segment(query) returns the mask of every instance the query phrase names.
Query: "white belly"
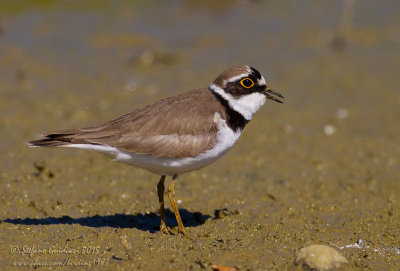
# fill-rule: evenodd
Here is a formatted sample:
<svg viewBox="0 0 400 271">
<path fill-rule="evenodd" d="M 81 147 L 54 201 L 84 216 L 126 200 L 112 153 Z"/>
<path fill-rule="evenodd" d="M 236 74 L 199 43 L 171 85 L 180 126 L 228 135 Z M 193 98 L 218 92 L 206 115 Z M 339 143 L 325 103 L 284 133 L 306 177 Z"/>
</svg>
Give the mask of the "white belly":
<svg viewBox="0 0 400 271">
<path fill-rule="evenodd" d="M 161 175 L 173 175 L 199 169 L 213 162 L 225 154 L 234 144 L 241 135 L 241 129 L 235 132 L 227 126 L 225 121 L 219 118 L 219 130 L 217 134 L 216 142 L 212 148 L 194 157 L 182 158 L 173 158 L 155 157 L 145 154 L 139 154 L 120 150 L 114 147 L 101 145 L 81 144 L 76 144 L 66 145 L 62 147 L 69 147 L 85 149 L 97 151 L 107 155 L 115 161 L 136 166 L 142 168 L 146 169 L 154 173 Z"/>
</svg>

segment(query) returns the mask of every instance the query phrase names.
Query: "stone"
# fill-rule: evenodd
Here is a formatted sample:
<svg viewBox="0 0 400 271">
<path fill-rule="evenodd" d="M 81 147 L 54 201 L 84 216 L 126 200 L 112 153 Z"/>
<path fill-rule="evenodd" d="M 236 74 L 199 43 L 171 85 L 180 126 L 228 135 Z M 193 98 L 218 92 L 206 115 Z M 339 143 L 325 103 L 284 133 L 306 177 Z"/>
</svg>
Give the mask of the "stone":
<svg viewBox="0 0 400 271">
<path fill-rule="evenodd" d="M 326 271 L 330 270 L 334 268 L 339 268 L 343 264 L 347 263 L 347 259 L 334 249 L 330 247 L 323 245 L 311 245 L 303 248 L 297 253 L 295 263 L 297 265 L 301 264 L 308 267 L 313 270 L 322 271 Z"/>
</svg>

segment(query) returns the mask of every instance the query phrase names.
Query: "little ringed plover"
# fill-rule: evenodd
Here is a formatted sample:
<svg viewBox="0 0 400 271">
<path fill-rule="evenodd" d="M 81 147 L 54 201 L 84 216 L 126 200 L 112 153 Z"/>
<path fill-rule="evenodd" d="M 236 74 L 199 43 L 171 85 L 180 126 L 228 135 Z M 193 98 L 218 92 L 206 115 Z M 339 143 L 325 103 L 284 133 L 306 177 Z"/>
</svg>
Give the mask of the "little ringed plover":
<svg viewBox="0 0 400 271">
<path fill-rule="evenodd" d="M 132 165 L 146 169 L 161 176 L 157 186 L 161 220 L 160 230 L 167 234 L 171 233 L 166 224 L 164 204 L 164 184 L 166 175 L 173 176 L 168 191 L 169 198 L 178 223 L 178 232 L 186 234 L 174 197 L 174 183 L 179 174 L 199 169 L 213 162 L 222 156 L 233 146 L 240 136 L 245 126 L 252 118 L 254 113 L 269 99 L 280 103 L 283 96 L 267 87 L 265 79 L 255 68 L 248 66 L 235 66 L 225 70 L 212 82 L 208 88 L 197 89 L 158 101 L 152 104 L 135 110 L 130 113 L 101 125 L 93 127 L 47 133 L 43 135 L 43 139 L 28 142 L 29 146 L 52 147 L 70 147 L 97 151 L 110 157 L 115 161 Z"/>
</svg>

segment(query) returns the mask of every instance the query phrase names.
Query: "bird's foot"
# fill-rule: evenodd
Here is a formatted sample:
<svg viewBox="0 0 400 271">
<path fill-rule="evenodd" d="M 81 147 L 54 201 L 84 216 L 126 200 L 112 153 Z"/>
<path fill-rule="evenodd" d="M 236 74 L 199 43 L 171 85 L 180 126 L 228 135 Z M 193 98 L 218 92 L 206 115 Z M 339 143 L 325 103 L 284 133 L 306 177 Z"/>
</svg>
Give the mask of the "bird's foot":
<svg viewBox="0 0 400 271">
<path fill-rule="evenodd" d="M 183 236 L 191 240 L 193 240 L 193 239 L 186 231 L 184 227 L 179 227 L 178 225 L 178 233 L 182 234 Z"/>
<path fill-rule="evenodd" d="M 162 223 L 160 226 L 160 231 L 167 235 L 174 235 L 172 231 L 171 231 L 169 227 Z"/>
</svg>

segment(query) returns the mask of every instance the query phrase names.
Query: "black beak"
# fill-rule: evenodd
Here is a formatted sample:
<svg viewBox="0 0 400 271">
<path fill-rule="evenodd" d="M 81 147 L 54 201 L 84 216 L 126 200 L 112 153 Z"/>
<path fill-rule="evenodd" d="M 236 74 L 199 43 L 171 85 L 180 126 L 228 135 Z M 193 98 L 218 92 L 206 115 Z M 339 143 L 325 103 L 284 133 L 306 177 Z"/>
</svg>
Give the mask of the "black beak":
<svg viewBox="0 0 400 271">
<path fill-rule="evenodd" d="M 283 95 L 282 95 L 279 93 L 270 89 L 266 89 L 263 93 L 266 97 L 268 99 L 270 99 L 274 101 L 279 103 L 283 103 L 284 102 L 279 99 L 275 97 L 276 96 L 283 99 L 284 99 Z M 273 96 L 274 94 L 275 96 Z"/>
</svg>

